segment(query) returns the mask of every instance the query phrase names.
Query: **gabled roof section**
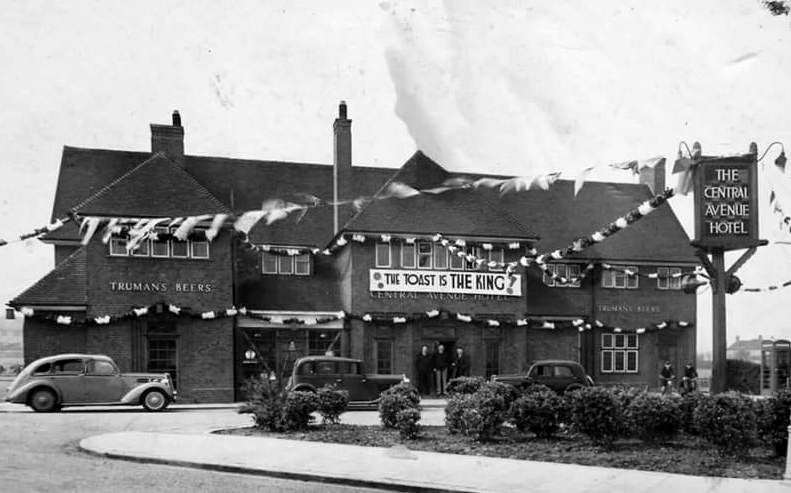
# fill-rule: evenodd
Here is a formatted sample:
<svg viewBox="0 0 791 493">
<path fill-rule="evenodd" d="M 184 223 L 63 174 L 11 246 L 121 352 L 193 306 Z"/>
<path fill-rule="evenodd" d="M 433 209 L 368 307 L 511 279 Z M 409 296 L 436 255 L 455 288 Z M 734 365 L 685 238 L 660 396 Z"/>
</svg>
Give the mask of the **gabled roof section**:
<svg viewBox="0 0 791 493">
<path fill-rule="evenodd" d="M 106 185 L 94 194 L 72 208 L 75 212 L 87 215 L 144 217 L 173 217 L 204 214 L 231 213 L 230 209 L 222 203 L 180 166 L 173 162 L 161 153 L 156 153 L 145 161 Z"/>
<path fill-rule="evenodd" d="M 87 275 L 87 255 L 86 248 L 82 247 L 65 259 L 52 270 L 33 285 L 8 303 L 12 307 L 43 305 L 84 306 L 88 304 Z"/>
<path fill-rule="evenodd" d="M 391 198 L 374 200 L 348 221 L 342 229 L 351 232 L 368 232 L 430 234 L 441 233 L 446 235 L 473 236 L 514 239 L 534 239 L 538 236 L 498 203 L 497 197 L 491 197 L 480 191 L 472 189 L 449 190 L 439 194 L 422 194 L 407 198 Z M 381 196 L 387 185 L 393 182 L 400 182 L 417 189 L 428 189 L 439 186 L 452 175 L 419 150 L 390 178 L 377 195 Z"/>
</svg>

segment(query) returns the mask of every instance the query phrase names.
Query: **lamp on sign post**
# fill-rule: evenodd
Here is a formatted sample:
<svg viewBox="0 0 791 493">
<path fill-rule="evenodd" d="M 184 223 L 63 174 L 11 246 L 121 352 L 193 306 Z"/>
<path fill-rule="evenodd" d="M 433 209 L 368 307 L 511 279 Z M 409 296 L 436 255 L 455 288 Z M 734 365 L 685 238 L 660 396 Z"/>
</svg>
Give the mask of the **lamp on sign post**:
<svg viewBox="0 0 791 493">
<path fill-rule="evenodd" d="M 757 144 L 751 143 L 747 155 L 720 157 L 703 156 L 700 144 L 696 142 L 692 151 L 695 216 L 695 239 L 691 242 L 711 281 L 712 297 L 713 358 L 712 365 L 711 393 L 725 392 L 726 382 L 726 294 L 737 292 L 742 284 L 734 274 L 755 252 L 758 246 L 767 245 L 767 241 L 758 239 L 758 227 Z M 725 268 L 725 251 L 747 249 L 729 269 Z"/>
</svg>

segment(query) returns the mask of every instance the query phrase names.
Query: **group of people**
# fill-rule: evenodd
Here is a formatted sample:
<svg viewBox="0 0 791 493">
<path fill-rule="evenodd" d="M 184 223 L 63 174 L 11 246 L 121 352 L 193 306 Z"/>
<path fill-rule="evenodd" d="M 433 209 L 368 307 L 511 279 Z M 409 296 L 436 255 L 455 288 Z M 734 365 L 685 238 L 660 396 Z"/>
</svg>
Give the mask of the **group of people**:
<svg viewBox="0 0 791 493">
<path fill-rule="evenodd" d="M 696 368 L 691 362 L 687 362 L 684 368 L 684 372 L 680 386 L 680 391 L 683 393 L 691 392 L 697 390 L 697 382 L 698 374 Z M 666 361 L 663 367 L 660 371 L 660 386 L 663 394 L 672 392 L 673 381 L 675 378 L 675 374 L 672 365 L 670 361 Z"/>
<path fill-rule="evenodd" d="M 469 359 L 462 347 L 455 347 L 455 354 L 447 354 L 443 344 L 436 344 L 434 351 L 430 353 L 428 345 L 423 345 L 420 352 L 416 357 L 415 365 L 417 372 L 417 386 L 421 395 L 429 395 L 433 393 L 438 396 L 445 395 L 448 380 L 458 377 L 469 376 L 470 366 Z"/>
</svg>

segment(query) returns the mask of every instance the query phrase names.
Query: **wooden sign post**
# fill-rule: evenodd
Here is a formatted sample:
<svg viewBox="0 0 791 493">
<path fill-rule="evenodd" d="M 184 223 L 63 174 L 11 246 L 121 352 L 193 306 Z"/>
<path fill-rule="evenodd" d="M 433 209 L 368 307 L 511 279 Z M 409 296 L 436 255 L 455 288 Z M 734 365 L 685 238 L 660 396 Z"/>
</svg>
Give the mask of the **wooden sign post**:
<svg viewBox="0 0 791 493">
<path fill-rule="evenodd" d="M 712 290 L 713 363 L 711 385 L 711 393 L 718 393 L 726 391 L 726 293 L 736 292 L 741 284 L 734 274 L 755 252 L 757 247 L 767 244 L 766 240 L 758 240 L 757 159 L 757 145 L 752 143 L 748 154 L 728 157 L 698 157 L 694 174 L 695 234 L 692 244 L 698 248 L 697 253 L 710 277 Z M 746 249 L 739 259 L 726 271 L 724 255 L 726 250 Z"/>
</svg>

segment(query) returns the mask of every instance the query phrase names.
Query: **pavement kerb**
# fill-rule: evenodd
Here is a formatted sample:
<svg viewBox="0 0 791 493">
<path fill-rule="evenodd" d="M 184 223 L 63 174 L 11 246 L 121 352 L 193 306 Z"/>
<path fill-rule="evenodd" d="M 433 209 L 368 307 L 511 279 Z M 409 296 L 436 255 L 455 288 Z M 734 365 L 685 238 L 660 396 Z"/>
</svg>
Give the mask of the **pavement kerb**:
<svg viewBox="0 0 791 493">
<path fill-rule="evenodd" d="M 380 489 L 391 491 L 399 491 L 425 493 L 475 493 L 475 490 L 451 489 L 424 486 L 416 484 L 405 484 L 385 481 L 365 480 L 356 478 L 299 472 L 254 468 L 222 464 L 210 464 L 199 462 L 151 457 L 145 457 L 133 456 L 109 452 L 101 452 L 90 449 L 84 442 L 94 437 L 80 440 L 79 447 L 83 452 L 93 456 L 118 460 L 123 460 L 137 463 L 167 465 L 181 467 L 189 467 L 203 470 L 288 479 L 331 484 Z"/>
</svg>

